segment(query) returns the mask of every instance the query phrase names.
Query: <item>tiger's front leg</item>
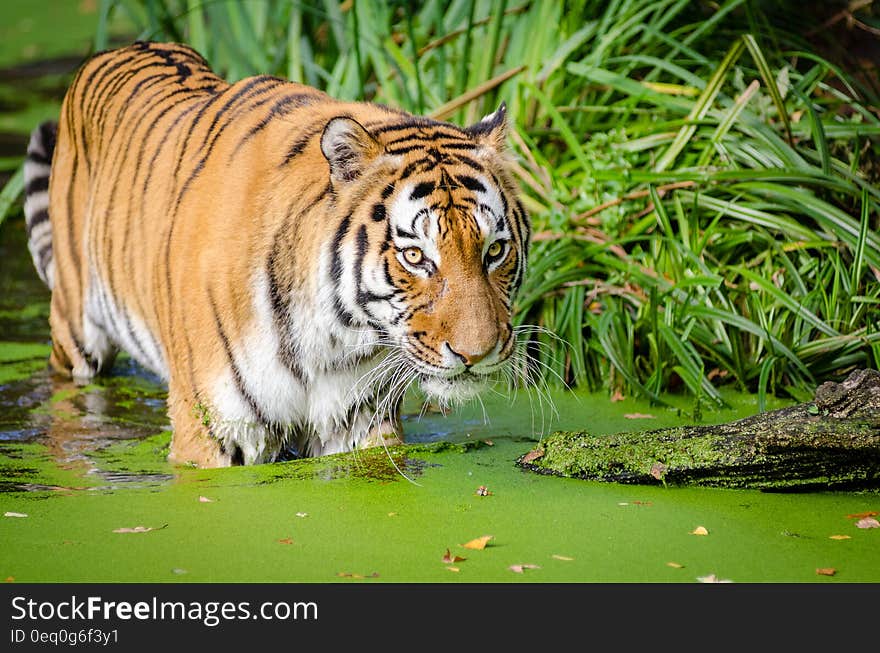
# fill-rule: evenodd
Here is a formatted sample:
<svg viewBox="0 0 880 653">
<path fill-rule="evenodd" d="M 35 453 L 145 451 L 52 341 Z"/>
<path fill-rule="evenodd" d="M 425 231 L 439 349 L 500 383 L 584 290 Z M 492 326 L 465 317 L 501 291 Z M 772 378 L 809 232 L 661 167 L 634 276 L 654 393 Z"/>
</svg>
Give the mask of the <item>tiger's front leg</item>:
<svg viewBox="0 0 880 653">
<path fill-rule="evenodd" d="M 168 406 L 173 432 L 168 459 L 171 463 L 181 465 L 191 465 L 203 468 L 228 467 L 233 463 L 232 455 L 224 449 L 219 441 L 210 435 L 210 418 L 207 407 L 175 388 L 170 387 L 168 397 Z"/>
</svg>

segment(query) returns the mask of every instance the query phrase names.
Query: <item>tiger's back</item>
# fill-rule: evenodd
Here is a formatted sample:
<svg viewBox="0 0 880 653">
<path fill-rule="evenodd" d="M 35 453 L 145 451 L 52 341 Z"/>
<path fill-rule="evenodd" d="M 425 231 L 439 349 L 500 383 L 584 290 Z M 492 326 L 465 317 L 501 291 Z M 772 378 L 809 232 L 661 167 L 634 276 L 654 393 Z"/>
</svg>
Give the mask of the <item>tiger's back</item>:
<svg viewBox="0 0 880 653">
<path fill-rule="evenodd" d="M 270 460 L 286 442 L 294 441 L 304 453 L 323 453 L 355 447 L 369 431 L 400 433 L 393 409 L 380 421 L 370 411 L 383 400 L 376 391 L 361 393 L 357 384 L 375 367 L 389 329 L 367 315 L 382 293 L 364 290 L 362 284 L 393 288 L 386 301 L 401 303 L 389 263 L 390 221 L 369 194 L 390 187 L 386 200 L 395 201 L 394 183 L 426 172 L 406 143 L 447 138 L 451 153 L 463 156 L 468 135 L 456 129 L 372 104 L 339 102 L 314 89 L 265 75 L 230 84 L 215 75 L 204 60 L 189 47 L 173 44 L 140 43 L 97 55 L 82 66 L 63 103 L 52 162 L 47 207 L 51 224 L 50 252 L 32 236 L 36 266 L 51 287 L 52 367 L 83 381 L 106 369 L 120 347 L 169 382 L 169 412 L 174 426 L 172 459 L 210 465 Z M 28 224 L 38 236 L 38 174 L 29 180 Z M 516 275 L 521 278 L 528 226 L 520 226 L 510 240 L 519 240 Z M 492 175 L 501 195 L 515 192 L 502 171 Z M 35 134 L 29 153 L 52 149 Z M 366 259 L 376 266 L 370 281 L 363 278 Z M 523 211 L 512 198 L 510 207 L 525 225 Z M 350 275 L 360 275 L 352 291 Z"/>
<path fill-rule="evenodd" d="M 185 336 L 174 332 L 175 290 L 184 292 L 194 273 L 191 256 L 180 256 L 179 248 L 224 248 L 242 236 L 241 226 L 212 220 L 226 190 L 233 201 L 257 201 L 249 171 L 262 171 L 240 151 L 235 176 L 212 170 L 218 160 L 212 150 L 236 117 L 272 100 L 270 91 L 284 83 L 268 76 L 243 81 L 237 89 L 216 76 L 200 56 L 187 47 L 174 44 L 139 43 L 129 48 L 101 53 L 83 65 L 64 100 L 57 138 L 57 151 L 52 166 L 53 259 L 55 268 L 62 271 L 53 298 L 53 312 L 65 316 L 58 333 L 69 330 L 69 347 L 54 352 L 56 368 L 70 368 L 74 377 L 91 377 L 112 361 L 112 344 L 101 340 L 108 334 L 140 362 L 167 379 L 175 357 L 165 349 Z M 304 99 L 319 98 L 318 92 L 309 90 Z M 207 195 L 200 197 L 201 186 L 207 186 Z"/>
</svg>

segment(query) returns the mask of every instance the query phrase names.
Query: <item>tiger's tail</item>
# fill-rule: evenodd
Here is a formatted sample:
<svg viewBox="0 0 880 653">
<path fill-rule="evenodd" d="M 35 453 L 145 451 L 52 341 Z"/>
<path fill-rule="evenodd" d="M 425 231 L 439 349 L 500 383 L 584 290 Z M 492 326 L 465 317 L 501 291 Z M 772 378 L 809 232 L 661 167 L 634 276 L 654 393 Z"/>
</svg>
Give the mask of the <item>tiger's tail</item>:
<svg viewBox="0 0 880 653">
<path fill-rule="evenodd" d="M 51 224 L 49 218 L 49 181 L 52 158 L 56 142 L 57 122 L 48 121 L 39 125 L 31 134 L 24 166 L 25 199 L 24 208 L 28 238 L 28 246 L 36 269 L 41 279 L 51 289 L 54 283 L 54 273 Z"/>
</svg>

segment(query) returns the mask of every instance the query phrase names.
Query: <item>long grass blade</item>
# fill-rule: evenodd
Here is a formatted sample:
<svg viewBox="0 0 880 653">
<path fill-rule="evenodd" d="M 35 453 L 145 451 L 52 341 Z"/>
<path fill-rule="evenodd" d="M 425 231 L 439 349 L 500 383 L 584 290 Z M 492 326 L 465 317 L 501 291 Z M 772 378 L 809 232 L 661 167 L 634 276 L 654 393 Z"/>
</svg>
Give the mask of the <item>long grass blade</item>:
<svg viewBox="0 0 880 653">
<path fill-rule="evenodd" d="M 10 212 L 12 207 L 16 201 L 21 196 L 24 189 L 24 168 L 22 164 L 15 172 L 0 191 L 0 226 L 2 224 Z"/>
<path fill-rule="evenodd" d="M 787 141 L 791 144 L 792 139 L 790 119 L 786 107 L 775 78 L 764 56 L 753 35 L 749 34 L 744 34 L 742 39 L 757 67 L 767 89 L 777 110 L 777 114 L 783 123 Z"/>
<path fill-rule="evenodd" d="M 696 132 L 697 128 L 695 122 L 704 119 L 721 89 L 723 82 L 729 71 L 742 52 L 743 44 L 737 40 L 731 47 L 707 83 L 703 92 L 697 100 L 687 118 L 689 123 L 681 129 L 669 147 L 659 159 L 654 167 L 654 171 L 661 172 L 667 169 L 675 160 Z"/>
</svg>

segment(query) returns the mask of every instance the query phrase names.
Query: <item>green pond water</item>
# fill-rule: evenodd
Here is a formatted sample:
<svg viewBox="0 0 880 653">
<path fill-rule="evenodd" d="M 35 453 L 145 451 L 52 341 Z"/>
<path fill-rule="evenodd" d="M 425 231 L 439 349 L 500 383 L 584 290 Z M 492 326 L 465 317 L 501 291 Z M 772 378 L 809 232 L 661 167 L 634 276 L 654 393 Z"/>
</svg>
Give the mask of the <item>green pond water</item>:
<svg viewBox="0 0 880 653">
<path fill-rule="evenodd" d="M 612 403 L 606 396 L 554 391 L 548 401 L 521 390 L 516 398 L 490 393 L 482 401 L 447 415 L 422 411 L 415 397 L 406 403 L 407 446 L 315 459 L 215 470 L 173 467 L 165 459 L 170 438 L 161 384 L 123 356 L 111 376 L 82 389 L 48 374 L 47 292 L 39 283 L 26 254 L 23 220 L 16 215 L 0 227 L 0 512 L 27 516 L 0 516 L 0 577 L 20 582 L 476 582 L 695 582 L 706 575 L 737 582 L 880 582 L 880 529 L 858 529 L 851 515 L 880 510 L 880 494 L 873 492 L 764 493 L 753 491 L 609 484 L 537 475 L 518 468 L 513 462 L 552 429 L 587 429 L 602 434 L 691 423 L 687 399 L 669 398 L 682 409 L 672 410 L 629 399 Z M 703 421 L 726 421 L 756 412 L 756 401 L 747 395 L 728 394 L 729 409 L 704 413 Z M 461 545 L 485 535 L 493 536 L 482 551 Z M 835 568 L 835 576 L 817 575 L 819 569 Z M 650 414 L 653 418 L 629 419 L 633 413 Z M 147 532 L 113 532 L 142 526 Z M 447 553 L 465 560 L 443 562 Z M 691 534 L 702 525 L 708 535 Z"/>
</svg>

